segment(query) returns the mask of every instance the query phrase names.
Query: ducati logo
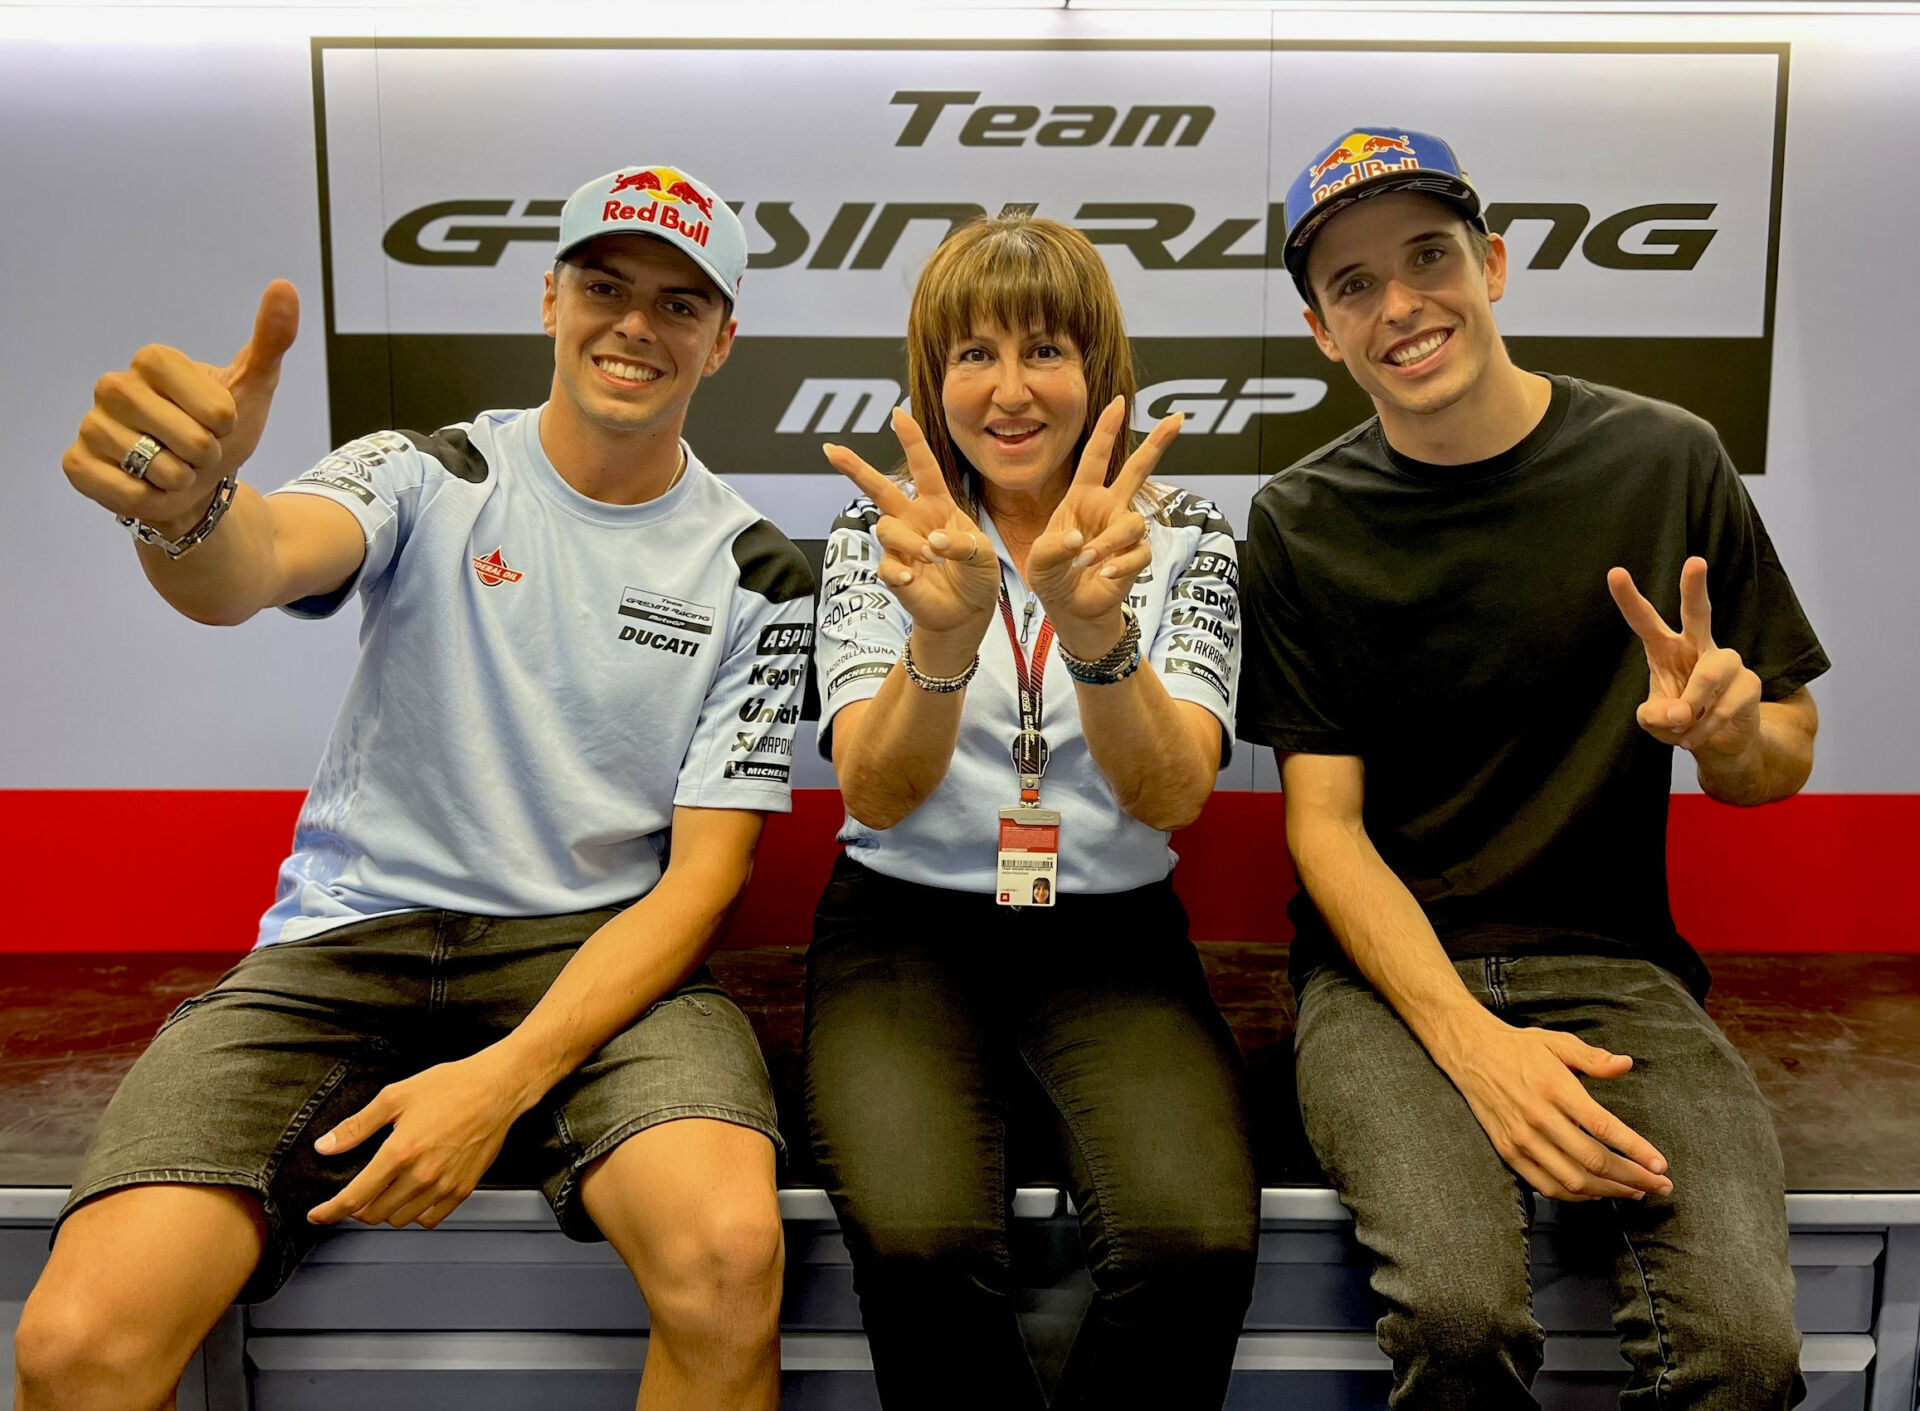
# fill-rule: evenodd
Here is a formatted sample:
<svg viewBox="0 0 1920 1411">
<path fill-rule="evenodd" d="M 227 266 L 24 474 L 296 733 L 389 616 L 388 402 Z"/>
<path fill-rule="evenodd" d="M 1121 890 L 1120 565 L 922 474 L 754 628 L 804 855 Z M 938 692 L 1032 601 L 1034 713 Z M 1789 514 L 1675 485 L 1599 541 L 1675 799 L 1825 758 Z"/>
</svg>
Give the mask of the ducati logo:
<svg viewBox="0 0 1920 1411">
<path fill-rule="evenodd" d="M 518 582 L 523 576 L 522 572 L 511 568 L 504 562 L 500 547 L 485 557 L 476 556 L 471 560 L 473 568 L 482 584 L 489 587 L 501 584 Z"/>
</svg>

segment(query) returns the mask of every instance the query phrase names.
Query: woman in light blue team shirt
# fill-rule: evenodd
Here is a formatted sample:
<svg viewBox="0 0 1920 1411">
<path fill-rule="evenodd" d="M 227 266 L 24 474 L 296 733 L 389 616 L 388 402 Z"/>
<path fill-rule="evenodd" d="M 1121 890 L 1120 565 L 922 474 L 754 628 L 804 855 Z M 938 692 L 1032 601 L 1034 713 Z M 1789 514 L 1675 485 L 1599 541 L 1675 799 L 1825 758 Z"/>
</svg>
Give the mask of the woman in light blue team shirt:
<svg viewBox="0 0 1920 1411">
<path fill-rule="evenodd" d="M 932 256 L 914 295 L 907 334 L 914 417 L 894 415 L 908 470 L 889 479 L 840 446 L 826 453 L 864 492 L 835 524 L 828 545 L 817 636 L 822 748 L 833 758 L 849 814 L 808 957 L 806 1076 L 815 1151 L 846 1234 L 884 1406 L 1039 1411 L 1043 1397 L 1016 1325 L 1009 1267 L 1008 1117 L 1036 1091 L 1050 1105 L 1097 1292 L 1054 1402 L 1055 1408 L 1220 1405 L 1254 1273 L 1258 1200 L 1245 1131 L 1241 1060 L 1209 993 L 1170 879 L 1169 833 L 1197 816 L 1228 750 L 1238 655 L 1237 573 L 1231 531 L 1210 503 L 1146 481 L 1180 422 L 1168 417 L 1129 455 L 1133 364 L 1117 298 L 1100 257 L 1083 235 L 1051 221 L 1006 216 L 963 227 Z"/>
</svg>

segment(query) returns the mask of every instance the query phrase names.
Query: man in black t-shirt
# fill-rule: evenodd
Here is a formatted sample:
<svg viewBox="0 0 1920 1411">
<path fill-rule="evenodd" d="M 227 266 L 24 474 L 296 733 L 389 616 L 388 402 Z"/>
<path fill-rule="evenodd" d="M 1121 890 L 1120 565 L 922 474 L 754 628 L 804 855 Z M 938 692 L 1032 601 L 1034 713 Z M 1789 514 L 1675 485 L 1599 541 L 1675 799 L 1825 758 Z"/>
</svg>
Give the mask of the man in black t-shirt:
<svg viewBox="0 0 1920 1411">
<path fill-rule="evenodd" d="M 1828 664 L 1713 428 L 1672 405 L 1512 365 L 1491 314 L 1508 276 L 1505 250 L 1447 144 L 1421 133 L 1356 131 L 1323 151 L 1289 192 L 1286 257 L 1320 348 L 1371 396 L 1379 416 L 1277 476 L 1255 497 L 1243 567 L 1247 636 L 1238 734 L 1280 755 L 1288 841 L 1304 891 L 1293 906 L 1299 1094 L 1309 1136 L 1374 1256 L 1397 1410 L 1530 1408 L 1543 1337 L 1529 1307 L 1528 1187 L 1610 1228 L 1615 1324 L 1632 1371 L 1624 1405 L 1766 1411 L 1801 1399 L 1780 1154 L 1755 1080 L 1700 1006 L 1708 978 L 1668 908 L 1664 841 L 1673 746 L 1691 751 L 1705 792 L 1747 806 L 1792 795 L 1809 776 L 1817 717 L 1807 686 Z"/>
</svg>

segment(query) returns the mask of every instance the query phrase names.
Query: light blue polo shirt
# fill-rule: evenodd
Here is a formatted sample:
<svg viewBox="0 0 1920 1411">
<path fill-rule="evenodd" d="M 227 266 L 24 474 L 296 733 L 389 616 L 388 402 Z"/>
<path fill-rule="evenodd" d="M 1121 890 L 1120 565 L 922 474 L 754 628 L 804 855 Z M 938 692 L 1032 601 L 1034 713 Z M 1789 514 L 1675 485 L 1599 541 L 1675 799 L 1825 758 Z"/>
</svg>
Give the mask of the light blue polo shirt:
<svg viewBox="0 0 1920 1411">
<path fill-rule="evenodd" d="M 982 643 L 979 669 L 966 691 L 956 748 L 945 778 L 918 809 L 888 830 L 871 829 L 848 814 L 839 836 L 850 857 L 884 875 L 923 884 L 986 894 L 995 890 L 999 809 L 1019 803 L 1019 783 L 1008 754 L 1020 722 L 1013 648 L 998 615 Z M 1240 619 L 1236 549 L 1231 529 L 1211 501 L 1166 488 L 1163 508 L 1148 522 L 1152 559 L 1129 598 L 1140 622 L 1143 652 L 1171 696 L 1205 707 L 1222 725 L 1222 764 L 1229 750 L 1240 657 Z M 1120 892 L 1162 880 L 1176 861 L 1165 834 L 1123 811 L 1081 734 L 1075 690 L 1055 647 L 1045 662 L 1042 730 L 1050 746 L 1050 765 L 1041 785 L 1041 804 L 1061 812 L 1059 891 L 1066 894 Z M 820 751 L 831 759 L 831 722 L 841 707 L 876 695 L 907 641 L 912 620 L 875 571 L 882 552 L 873 530 L 881 513 L 863 496 L 835 522 L 827 543 L 817 623 L 816 663 L 822 702 Z M 1033 603 L 1026 654 L 1036 640 L 1044 612 L 1019 576 L 989 516 L 981 524 L 993 545 L 1018 626 Z"/>
<path fill-rule="evenodd" d="M 636 507 L 604 504 L 577 493 L 556 471 L 539 443 L 539 411 L 493 411 L 430 435 L 385 431 L 348 444 L 275 493 L 317 494 L 345 506 L 361 523 L 368 550 L 355 580 L 331 596 L 289 605 L 296 615 L 327 616 L 356 592 L 362 601 L 361 657 L 302 812 L 259 943 L 293 940 L 374 915 L 428 907 L 494 916 L 542 915 L 624 904 L 648 892 L 662 875 L 675 806 L 787 811 L 793 743 L 811 645 L 812 573 L 795 546 L 693 457 L 669 493 Z"/>
</svg>

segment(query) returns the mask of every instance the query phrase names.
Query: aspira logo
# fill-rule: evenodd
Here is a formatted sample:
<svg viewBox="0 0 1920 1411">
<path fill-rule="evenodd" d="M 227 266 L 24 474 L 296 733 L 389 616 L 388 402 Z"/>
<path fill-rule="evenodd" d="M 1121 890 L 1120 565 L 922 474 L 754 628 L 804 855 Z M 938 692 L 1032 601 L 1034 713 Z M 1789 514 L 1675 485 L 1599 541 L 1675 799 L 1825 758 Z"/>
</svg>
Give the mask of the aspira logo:
<svg viewBox="0 0 1920 1411">
<path fill-rule="evenodd" d="M 1132 429 L 1148 433 L 1163 417 L 1182 412 L 1187 418 L 1181 435 L 1236 435 L 1246 431 L 1255 417 L 1299 413 L 1315 408 L 1327 395 L 1328 385 L 1318 378 L 1246 378 L 1230 392 L 1228 378 L 1189 378 L 1164 381 L 1139 388 L 1132 413 Z M 874 434 L 884 430 L 893 407 L 911 408 L 899 382 L 885 378 L 804 378 L 775 428 L 776 434 Z"/>
<path fill-rule="evenodd" d="M 1653 203 L 1598 216 L 1579 203 L 1493 202 L 1485 210 L 1490 230 L 1504 235 L 1517 226 L 1541 235 L 1527 268 L 1558 271 L 1577 250 L 1586 263 L 1606 270 L 1693 270 L 1718 232 L 1705 224 L 1717 209 L 1714 202 Z M 1070 220 L 1096 245 L 1124 249 L 1143 270 L 1280 270 L 1287 222 L 1284 203 L 1272 203 L 1261 216 L 1233 216 L 1196 231 L 1197 210 L 1189 205 L 1172 202 L 1083 202 Z M 805 224 L 788 200 L 727 203 L 764 235 L 767 248 L 749 253 L 748 270 L 780 269 L 802 264 L 809 270 L 879 270 L 888 266 L 910 228 L 930 222 L 950 232 L 988 212 L 987 206 L 966 201 L 842 202 L 823 223 Z M 443 200 L 411 210 L 388 227 L 381 245 L 391 260 L 418 266 L 494 266 L 514 242 L 556 243 L 562 200 Z M 1008 201 L 998 208 L 1001 214 L 1037 212 L 1037 201 Z"/>
</svg>

